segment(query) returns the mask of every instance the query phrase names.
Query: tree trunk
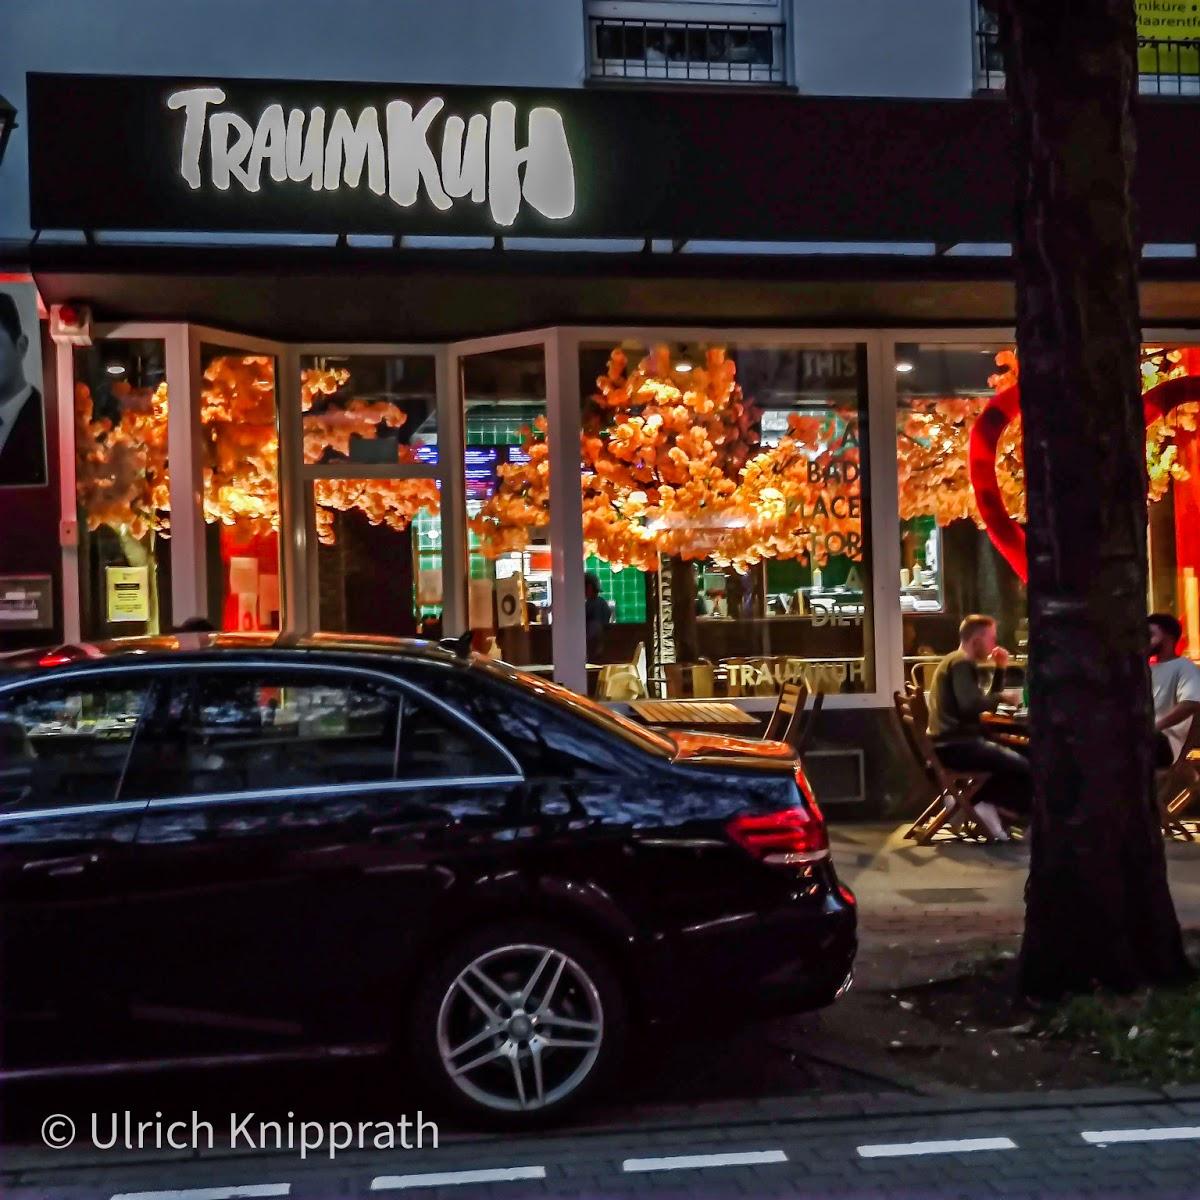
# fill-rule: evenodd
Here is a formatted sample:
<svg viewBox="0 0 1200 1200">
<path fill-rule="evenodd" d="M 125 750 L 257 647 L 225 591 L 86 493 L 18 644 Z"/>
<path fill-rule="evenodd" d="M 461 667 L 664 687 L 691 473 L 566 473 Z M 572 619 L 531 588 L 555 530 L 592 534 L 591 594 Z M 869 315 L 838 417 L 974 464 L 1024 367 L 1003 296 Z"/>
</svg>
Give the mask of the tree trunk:
<svg viewBox="0 0 1200 1200">
<path fill-rule="evenodd" d="M 696 663 L 699 657 L 696 605 L 698 596 L 694 563 L 676 555 L 670 558 L 671 582 L 676 661 L 682 664 Z"/>
<path fill-rule="evenodd" d="M 1001 0 L 1008 95 L 1015 122 L 1019 185 L 1014 249 L 1017 289 L 1017 336 L 1027 484 L 1033 757 L 1036 792 L 1021 974 L 1027 994 L 1049 996 L 1106 985 L 1121 989 L 1185 978 L 1188 968 L 1167 882 L 1162 837 L 1154 803 L 1149 680 L 1145 656 L 1147 579 L 1145 442 L 1139 386 L 1138 257 L 1131 190 L 1134 161 L 1135 27 L 1134 0 Z"/>
</svg>

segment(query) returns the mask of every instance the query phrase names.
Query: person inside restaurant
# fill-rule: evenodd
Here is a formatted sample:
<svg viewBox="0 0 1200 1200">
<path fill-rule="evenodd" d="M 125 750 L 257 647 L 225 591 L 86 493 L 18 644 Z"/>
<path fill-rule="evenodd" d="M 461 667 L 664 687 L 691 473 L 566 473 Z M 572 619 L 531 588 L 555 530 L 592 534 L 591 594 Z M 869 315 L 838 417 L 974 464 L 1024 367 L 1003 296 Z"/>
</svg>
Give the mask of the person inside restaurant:
<svg viewBox="0 0 1200 1200">
<path fill-rule="evenodd" d="M 1021 691 L 1006 688 L 1007 650 L 997 644 L 996 619 L 984 614 L 968 615 L 959 626 L 960 646 L 940 661 L 933 675 L 929 697 L 929 731 L 943 763 L 952 769 L 986 771 L 992 776 L 979 793 L 974 808 L 991 836 L 999 840 L 1008 840 L 999 809 L 1023 815 L 1031 811 L 1032 779 L 1029 762 L 1021 752 L 987 738 L 982 721 L 983 714 L 995 711 L 1003 703 L 1018 705 Z"/>
<path fill-rule="evenodd" d="M 1200 714 L 1200 666 L 1178 652 L 1183 633 L 1182 624 L 1170 613 L 1152 613 L 1148 619 L 1150 668 L 1155 720 L 1155 752 L 1156 766 L 1161 769 L 1169 767 L 1179 758 L 1193 722 Z"/>
</svg>

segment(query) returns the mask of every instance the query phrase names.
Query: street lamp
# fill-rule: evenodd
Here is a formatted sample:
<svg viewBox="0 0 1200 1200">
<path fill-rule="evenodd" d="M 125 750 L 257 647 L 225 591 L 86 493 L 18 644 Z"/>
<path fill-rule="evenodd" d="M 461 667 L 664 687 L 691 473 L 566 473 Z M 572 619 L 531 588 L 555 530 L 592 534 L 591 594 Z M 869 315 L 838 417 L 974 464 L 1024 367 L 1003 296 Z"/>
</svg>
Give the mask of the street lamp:
<svg viewBox="0 0 1200 1200">
<path fill-rule="evenodd" d="M 16 123 L 16 108 L 2 96 L 0 96 L 0 163 L 2 163 L 9 138 Z"/>
</svg>

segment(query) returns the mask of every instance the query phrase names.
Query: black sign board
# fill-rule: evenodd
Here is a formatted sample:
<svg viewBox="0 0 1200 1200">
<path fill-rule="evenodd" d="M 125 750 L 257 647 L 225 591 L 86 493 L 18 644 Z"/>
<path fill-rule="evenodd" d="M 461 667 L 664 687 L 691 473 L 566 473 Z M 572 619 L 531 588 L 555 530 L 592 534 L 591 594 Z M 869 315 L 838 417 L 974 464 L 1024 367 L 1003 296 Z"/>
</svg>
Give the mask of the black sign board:
<svg viewBox="0 0 1200 1200">
<path fill-rule="evenodd" d="M 28 77 L 32 220 L 37 229 L 251 231 L 530 236 L 909 241 L 993 240 L 1006 237 L 1012 195 L 1006 185 L 1007 117 L 1002 102 L 814 99 L 776 93 L 520 88 L 33 74 Z"/>
</svg>

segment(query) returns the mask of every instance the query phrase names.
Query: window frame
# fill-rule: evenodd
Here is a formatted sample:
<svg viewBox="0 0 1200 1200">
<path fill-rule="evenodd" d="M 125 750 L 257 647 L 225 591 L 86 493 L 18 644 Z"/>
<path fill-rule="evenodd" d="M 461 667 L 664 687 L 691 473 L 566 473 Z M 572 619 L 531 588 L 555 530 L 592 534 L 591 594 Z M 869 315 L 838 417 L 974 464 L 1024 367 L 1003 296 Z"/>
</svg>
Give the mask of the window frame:
<svg viewBox="0 0 1200 1200">
<path fill-rule="evenodd" d="M 513 767 L 510 775 L 455 776 L 412 780 L 394 779 L 354 783 L 255 789 L 240 791 L 174 795 L 122 800 L 119 789 L 111 802 L 47 810 L 43 814 L 89 811 L 152 810 L 254 800 L 285 800 L 299 796 L 337 795 L 487 786 L 515 786 L 525 783 L 525 776 L 516 757 L 498 738 L 425 689 L 391 672 L 341 663 L 297 662 L 266 658 L 236 660 L 193 663 L 154 662 L 123 665 L 112 674 L 152 677 L 148 695 L 157 692 L 161 684 L 153 676 L 166 672 L 197 675 L 206 671 L 246 673 L 258 671 L 315 672 L 328 677 L 367 678 L 411 695 L 462 728 L 467 735 L 485 741 Z M 96 669 L 67 670 L 49 679 L 31 681 L 36 684 L 49 684 L 102 674 Z M 32 682 L 27 678 L 9 685 L 0 683 L 0 695 Z M 145 710 L 137 728 L 140 732 Z M 0 813 L 0 822 L 9 815 Z M 131 751 L 136 736 L 130 740 Z"/>
<path fill-rule="evenodd" d="M 157 680 L 151 678 L 143 688 L 143 703 L 136 723 L 125 747 L 124 757 L 115 781 L 112 798 L 108 800 L 35 809 L 15 808 L 0 811 L 0 824 L 22 820 L 37 820 L 89 813 L 131 811 L 144 808 L 148 802 L 144 799 L 122 799 L 122 792 L 134 750 L 148 715 L 153 712 L 159 700 L 160 687 Z M 124 667 L 67 672 L 47 677 L 27 676 L 8 682 L 0 682 L 0 702 L 12 695 L 30 694 L 39 689 L 71 688 L 71 679 L 80 680 L 79 690 L 89 687 L 94 690 L 111 689 L 113 681 L 122 679 L 128 670 Z M 138 690 L 136 685 L 121 690 Z"/>
</svg>

